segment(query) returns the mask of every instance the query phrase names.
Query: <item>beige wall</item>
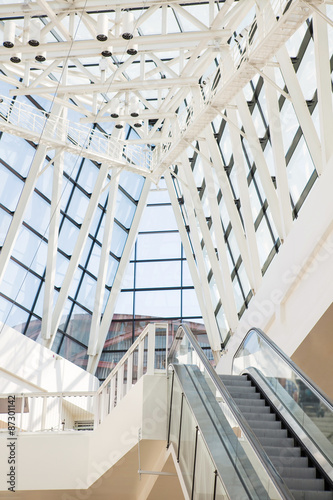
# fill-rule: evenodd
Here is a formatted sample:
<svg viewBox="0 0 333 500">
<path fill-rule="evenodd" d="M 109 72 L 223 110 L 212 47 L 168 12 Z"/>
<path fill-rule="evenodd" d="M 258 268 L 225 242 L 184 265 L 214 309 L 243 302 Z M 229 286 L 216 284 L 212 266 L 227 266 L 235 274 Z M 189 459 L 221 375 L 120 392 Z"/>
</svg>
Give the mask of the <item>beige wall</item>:
<svg viewBox="0 0 333 500">
<path fill-rule="evenodd" d="M 298 347 L 292 356 L 292 360 L 328 395 L 333 400 L 333 303 L 312 329 L 309 334 Z"/>
</svg>

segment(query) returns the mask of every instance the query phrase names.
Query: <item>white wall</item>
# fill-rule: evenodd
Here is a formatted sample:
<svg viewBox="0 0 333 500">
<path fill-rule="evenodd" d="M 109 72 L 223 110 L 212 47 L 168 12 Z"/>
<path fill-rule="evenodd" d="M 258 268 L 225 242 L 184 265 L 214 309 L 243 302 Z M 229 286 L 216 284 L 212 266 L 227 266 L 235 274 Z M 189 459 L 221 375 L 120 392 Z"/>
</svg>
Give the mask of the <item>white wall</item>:
<svg viewBox="0 0 333 500">
<path fill-rule="evenodd" d="M 218 365 L 218 372 L 223 373 L 230 373 L 231 359 L 244 336 L 251 327 L 258 327 L 267 333 L 290 357 L 333 301 L 333 206 L 332 197 L 333 175 L 333 162 L 331 161 L 313 187 L 300 211 L 298 219 L 294 221 L 292 228 L 290 232 L 263 278 L 263 282 L 240 321 L 237 329 L 227 346 L 227 351 L 222 357 Z"/>
<path fill-rule="evenodd" d="M 97 378 L 65 359 L 6 325 L 0 324 L 2 331 L 0 337 L 0 393 L 35 392 L 42 391 L 53 392 L 76 391 L 89 391 L 96 390 L 99 386 L 99 382 Z"/>
<path fill-rule="evenodd" d="M 114 465 L 134 446 L 138 443 L 139 431 L 142 439 L 149 440 L 166 440 L 167 419 L 166 408 L 167 391 L 165 374 L 159 374 L 154 376 L 146 375 L 137 382 L 111 413 L 94 432 L 63 432 L 25 433 L 19 434 L 15 445 L 17 462 L 16 467 L 16 483 L 17 489 L 24 490 L 76 489 L 87 488 L 97 480 L 103 473 Z M 4 430 L 0 434 L 0 492 L 7 490 L 6 475 L 9 467 L 8 462 L 8 432 Z"/>
</svg>

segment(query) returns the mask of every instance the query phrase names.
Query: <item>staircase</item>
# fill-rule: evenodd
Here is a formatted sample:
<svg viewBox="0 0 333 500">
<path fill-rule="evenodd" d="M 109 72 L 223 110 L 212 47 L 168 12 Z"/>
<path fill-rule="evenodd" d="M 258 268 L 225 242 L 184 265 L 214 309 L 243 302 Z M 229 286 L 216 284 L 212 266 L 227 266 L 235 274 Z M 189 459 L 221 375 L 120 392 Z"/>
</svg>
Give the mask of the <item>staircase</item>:
<svg viewBox="0 0 333 500">
<path fill-rule="evenodd" d="M 251 428 L 258 438 L 269 458 L 296 500 L 333 500 L 333 493 L 320 475 L 320 473 L 312 463 L 301 447 L 295 441 L 290 432 L 282 422 L 266 400 L 262 396 L 255 386 L 247 376 L 221 375 L 221 379 Z"/>
</svg>

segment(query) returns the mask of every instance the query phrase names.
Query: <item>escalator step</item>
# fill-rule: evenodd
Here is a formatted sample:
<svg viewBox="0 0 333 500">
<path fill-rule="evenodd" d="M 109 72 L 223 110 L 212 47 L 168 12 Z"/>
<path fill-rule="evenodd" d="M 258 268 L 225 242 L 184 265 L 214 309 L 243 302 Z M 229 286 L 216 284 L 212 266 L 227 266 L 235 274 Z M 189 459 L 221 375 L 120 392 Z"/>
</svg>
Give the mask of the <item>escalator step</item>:
<svg viewBox="0 0 333 500">
<path fill-rule="evenodd" d="M 265 400 L 261 399 L 256 399 L 238 398 L 234 398 L 235 401 L 239 407 L 249 407 L 249 408 L 253 406 L 259 407 L 263 407 L 266 406 Z"/>
<path fill-rule="evenodd" d="M 293 447 L 275 446 L 263 445 L 263 447 L 270 458 L 275 457 L 279 457 L 283 460 L 289 459 L 293 457 L 301 457 L 301 449 L 298 447 Z"/>
<path fill-rule="evenodd" d="M 285 477 L 283 478 L 289 489 L 304 491 L 324 491 L 324 487 L 325 487 L 323 479 L 313 479 L 297 478 L 293 478 Z"/>
<path fill-rule="evenodd" d="M 272 421 L 270 420 L 267 420 L 263 421 L 251 421 L 251 426 L 255 434 L 257 430 L 280 430 L 281 428 L 281 422 L 277 420 Z"/>
<path fill-rule="evenodd" d="M 260 398 L 260 393 L 255 390 L 257 389 L 253 386 L 229 386 L 225 384 L 228 390 L 231 395 L 236 397 L 239 395 L 241 398 L 243 394 L 245 397 L 252 398 L 252 395 L 256 395 L 258 396 L 255 396 Z"/>
<path fill-rule="evenodd" d="M 243 411 L 243 415 L 252 427 L 252 421 L 260 422 L 263 421 L 276 421 L 276 416 L 274 413 L 270 413 L 266 412 L 265 408 L 268 408 L 269 411 L 269 407 L 263 407 L 261 413 L 258 413 L 258 409 L 256 408 L 255 407 L 253 412 L 245 411 L 247 412 Z"/>
<path fill-rule="evenodd" d="M 333 500 L 333 492 L 329 491 L 306 491 L 308 492 L 303 491 L 291 490 L 291 492 L 295 500 Z"/>
<path fill-rule="evenodd" d="M 308 467 L 307 464 L 303 467 L 296 467 L 276 466 L 276 468 L 280 475 L 285 479 L 285 478 L 312 479 L 316 479 L 316 469 L 313 467 Z M 304 458 L 306 457 L 302 457 L 300 458 Z"/>
<path fill-rule="evenodd" d="M 237 405 L 241 412 L 246 413 L 251 413 L 255 412 L 259 413 L 261 412 L 266 413 L 270 413 L 270 410 L 268 406 L 266 406 L 264 401 L 262 400 L 254 400 L 250 402 L 247 400 L 236 400 Z M 263 401 L 263 403 L 260 402 Z"/>
<path fill-rule="evenodd" d="M 287 429 L 280 429 L 282 428 L 274 429 L 270 429 L 259 427 L 261 428 L 255 429 L 254 429 L 252 425 L 252 428 L 257 437 L 260 439 L 265 437 L 281 439 L 289 437 L 288 436 L 288 434 Z"/>
<path fill-rule="evenodd" d="M 294 440 L 293 438 L 283 437 L 285 438 L 272 437 L 268 436 L 270 437 L 260 437 L 259 439 L 263 447 L 267 447 L 288 448 L 293 448 L 294 444 Z"/>
<path fill-rule="evenodd" d="M 284 472 L 288 469 L 297 469 L 303 467 L 308 468 L 308 457 L 292 456 L 286 456 L 282 454 L 280 455 L 269 455 L 269 457 L 272 462 L 279 471 L 280 475 L 284 476 Z"/>
<path fill-rule="evenodd" d="M 226 382 L 229 383 L 230 385 L 237 384 L 245 384 L 251 385 L 251 383 L 247 378 L 246 376 L 240 376 L 223 374 L 218 376 L 220 377 L 220 378 L 225 384 Z"/>
</svg>

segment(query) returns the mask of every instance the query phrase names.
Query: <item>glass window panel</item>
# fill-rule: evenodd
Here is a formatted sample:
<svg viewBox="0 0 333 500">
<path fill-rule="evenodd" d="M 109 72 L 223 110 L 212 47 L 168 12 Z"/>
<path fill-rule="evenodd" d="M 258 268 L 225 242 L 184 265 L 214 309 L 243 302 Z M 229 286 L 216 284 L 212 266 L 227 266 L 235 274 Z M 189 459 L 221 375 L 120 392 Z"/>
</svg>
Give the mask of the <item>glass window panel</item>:
<svg viewBox="0 0 333 500">
<path fill-rule="evenodd" d="M 89 202 L 89 198 L 81 191 L 76 187 L 73 192 L 67 212 L 69 216 L 73 218 L 76 222 L 80 224 L 83 222 Z"/>
<path fill-rule="evenodd" d="M 289 149 L 289 148 L 297 130 L 299 126 L 299 124 L 294 110 L 293 105 L 289 100 L 286 100 L 283 105 L 280 114 L 281 127 L 283 139 L 284 149 L 285 155 Z"/>
<path fill-rule="evenodd" d="M 9 214 L 0 208 L 0 246 L 2 246 L 5 240 L 12 218 Z"/>
<path fill-rule="evenodd" d="M 91 241 L 89 237 L 87 244 L 90 241 L 89 251 L 92 245 L 92 248 L 88 263 L 87 268 L 90 272 L 96 276 L 98 275 L 99 270 L 99 266 L 101 255 L 102 247 L 97 244 L 93 244 L 92 239 Z"/>
<path fill-rule="evenodd" d="M 47 257 L 47 244 L 39 238 L 33 233 L 28 229 L 22 226 L 19 233 L 15 246 L 13 250 L 13 257 L 20 261 L 28 267 L 35 271 L 39 274 L 42 275 L 45 269 Z"/>
<path fill-rule="evenodd" d="M 115 308 L 115 314 L 121 314 L 132 315 L 133 313 L 133 293 L 131 292 L 120 292 L 118 296 Z"/>
<path fill-rule="evenodd" d="M 78 293 L 77 300 L 79 302 L 88 309 L 92 311 L 94 307 L 94 303 L 95 299 L 97 281 L 91 277 L 86 273 L 84 273 L 83 279 Z"/>
<path fill-rule="evenodd" d="M 64 171 L 73 179 L 75 179 L 77 175 L 82 159 L 78 156 L 65 152 L 64 161 Z"/>
<path fill-rule="evenodd" d="M 125 228 L 130 228 L 134 215 L 136 208 L 135 204 L 125 195 L 119 190 L 118 191 L 116 205 L 115 217 Z"/>
<path fill-rule="evenodd" d="M 123 289 L 128 289 L 128 288 L 132 289 L 134 286 L 134 263 L 131 262 L 127 264 L 125 272 L 122 280 L 122 284 L 121 285 Z"/>
<path fill-rule="evenodd" d="M 140 196 L 144 183 L 144 179 L 143 177 L 133 173 L 125 171 L 123 171 L 120 175 L 119 179 L 119 183 L 125 190 L 133 199 L 138 200 Z"/>
<path fill-rule="evenodd" d="M 220 147 L 224 160 L 225 164 L 227 165 L 229 164 L 232 153 L 232 146 L 228 124 L 226 124 L 224 128 L 220 142 Z"/>
<path fill-rule="evenodd" d="M 228 236 L 228 241 L 233 257 L 235 263 L 236 263 L 240 254 L 237 242 L 235 236 L 233 229 Z"/>
<path fill-rule="evenodd" d="M 118 261 L 117 261 L 111 256 L 109 256 L 109 262 L 107 274 L 106 283 L 108 286 L 112 286 L 118 267 Z"/>
<path fill-rule="evenodd" d="M 24 220 L 32 227 L 37 230 L 40 234 L 48 238 L 49 225 L 50 221 L 50 204 L 48 203 L 35 192 L 34 192 L 31 197 L 27 205 L 24 216 Z"/>
<path fill-rule="evenodd" d="M 22 332 L 27 321 L 28 321 L 29 313 L 25 311 L 19 307 L 11 303 L 4 298 L 0 296 L 0 320 L 4 323 L 13 328 L 21 332 Z"/>
<path fill-rule="evenodd" d="M 121 257 L 127 239 L 127 235 L 128 233 L 122 229 L 119 225 L 114 222 L 113 225 L 111 244 L 111 252 L 117 256 L 117 257 Z"/>
<path fill-rule="evenodd" d="M 173 230 L 177 230 L 177 226 L 173 210 L 171 206 L 156 206 L 152 207 L 146 207 L 140 222 L 139 231 L 152 231 Z"/>
<path fill-rule="evenodd" d="M 197 298 L 196 293 L 194 289 L 190 290 L 183 290 L 182 295 L 182 316 L 185 317 L 197 316 L 201 316 L 201 312 Z"/>
<path fill-rule="evenodd" d="M 153 186 L 150 190 L 147 201 L 147 204 L 155 204 L 166 203 L 170 203 L 170 199 L 168 191 L 166 188 L 161 188 L 154 186 Z"/>
<path fill-rule="evenodd" d="M 4 133 L 1 138 L 0 143 L 0 157 L 8 164 L 12 167 L 20 174 L 24 177 L 27 177 L 35 153 L 35 149 L 26 141 L 19 137 Z"/>
<path fill-rule="evenodd" d="M 286 45 L 290 57 L 296 57 L 298 54 L 299 48 L 303 39 L 304 38 L 307 27 L 306 23 L 302 24 L 300 28 L 287 40 Z"/>
<path fill-rule="evenodd" d="M 314 51 L 314 43 L 312 39 L 309 42 L 309 43 L 300 65 L 297 72 L 297 75 L 299 83 L 303 92 L 304 98 L 307 100 L 311 100 L 313 97 L 317 87 L 316 71 L 314 71 L 315 66 Z"/>
<path fill-rule="evenodd" d="M 61 210 L 65 212 L 67 210 L 67 206 L 73 189 L 73 183 L 68 179 L 64 177 L 63 179 L 63 183 L 60 201 L 60 206 Z"/>
<path fill-rule="evenodd" d="M 173 290 L 163 291 L 156 290 L 149 292 L 142 292 L 138 291 L 136 292 L 135 309 L 135 315 L 154 317 L 161 317 L 165 318 L 170 317 L 180 317 L 180 291 Z"/>
<path fill-rule="evenodd" d="M 105 214 L 103 214 L 103 218 L 102 221 L 100 221 L 100 220 L 102 216 L 102 210 L 97 206 L 93 216 L 89 231 L 90 234 L 95 237 L 96 233 L 98 227 L 99 228 L 98 233 L 98 237 L 100 238 L 100 242 L 102 243 L 103 233 L 105 221 L 103 221 L 104 217 L 105 219 Z M 103 228 L 101 229 L 102 224 L 103 224 Z"/>
<path fill-rule="evenodd" d="M 75 272 L 73 277 L 71 283 L 69 290 L 69 295 L 71 298 L 75 298 L 77 293 L 77 289 L 82 275 L 82 270 L 78 268 Z"/>
<path fill-rule="evenodd" d="M 92 193 L 94 187 L 99 173 L 99 169 L 94 163 L 87 159 L 85 159 L 81 168 L 79 176 L 78 181 L 82 188 L 89 193 Z"/>
<path fill-rule="evenodd" d="M 52 196 L 53 174 L 53 165 L 49 164 L 47 168 L 43 172 L 42 174 L 38 176 L 36 183 L 36 188 L 41 192 L 50 200 L 51 200 Z M 45 160 L 44 165 L 45 167 L 48 162 L 49 161 Z"/>
<path fill-rule="evenodd" d="M 0 185 L 0 203 L 11 211 L 15 211 L 22 190 L 24 185 L 23 181 L 22 181 L 15 175 L 8 170 L 5 166 L 0 163 L 0 176 L 1 180 Z"/>
<path fill-rule="evenodd" d="M 183 261 L 183 286 L 192 286 L 193 284 L 192 279 L 187 261 Z"/>
<path fill-rule="evenodd" d="M 173 287 L 180 286 L 180 277 L 181 265 L 180 261 L 172 262 L 159 262 L 137 263 L 136 268 L 136 285 L 138 288 L 169 287 Z"/>
<path fill-rule="evenodd" d="M 299 142 L 295 151 L 288 165 L 287 169 L 288 181 L 290 190 L 294 203 L 296 204 L 300 197 L 310 177 L 314 170 L 313 163 L 306 144 L 303 136 Z"/>
<path fill-rule="evenodd" d="M 87 365 L 88 356 L 87 355 L 87 349 L 84 348 L 76 342 L 72 340 L 65 336 L 60 349 L 59 354 L 67 359 L 72 362 L 85 369 Z"/>
<path fill-rule="evenodd" d="M 251 208 L 253 219 L 254 223 L 255 222 L 257 218 L 262 207 L 259 199 L 256 187 L 254 183 L 255 182 L 251 182 L 249 186 L 249 192 Z"/>
<path fill-rule="evenodd" d="M 262 117 L 257 104 L 256 104 L 253 111 L 252 115 L 252 119 L 258 136 L 259 138 L 264 137 L 266 130 Z"/>
<path fill-rule="evenodd" d="M 259 259 L 262 268 L 273 246 L 272 238 L 265 218 L 263 218 L 256 232 L 256 236 L 258 249 L 259 253 Z"/>
<path fill-rule="evenodd" d="M 59 235 L 58 246 L 68 255 L 72 255 L 77 239 L 79 233 L 79 229 L 66 218 L 65 218 L 62 224 L 61 230 Z"/>
<path fill-rule="evenodd" d="M 139 234 L 137 242 L 137 260 L 173 258 L 179 258 L 181 255 L 181 243 L 179 233 L 166 233 L 162 234 Z"/>
<path fill-rule="evenodd" d="M 15 262 L 11 260 L 8 263 L 2 284 L 2 292 L 16 302 L 28 309 L 31 309 L 38 287 L 40 284 L 40 279 L 28 272 Z"/>
<path fill-rule="evenodd" d="M 220 307 L 220 308 L 216 316 L 216 319 L 221 337 L 222 342 L 226 337 L 229 330 L 229 327 L 225 315 L 223 307 Z"/>
<path fill-rule="evenodd" d="M 235 300 L 236 304 L 237 311 L 239 312 L 242 307 L 244 304 L 244 300 L 239 283 L 237 277 L 235 277 L 232 283 L 233 287 Z"/>
</svg>

